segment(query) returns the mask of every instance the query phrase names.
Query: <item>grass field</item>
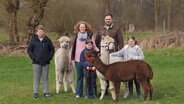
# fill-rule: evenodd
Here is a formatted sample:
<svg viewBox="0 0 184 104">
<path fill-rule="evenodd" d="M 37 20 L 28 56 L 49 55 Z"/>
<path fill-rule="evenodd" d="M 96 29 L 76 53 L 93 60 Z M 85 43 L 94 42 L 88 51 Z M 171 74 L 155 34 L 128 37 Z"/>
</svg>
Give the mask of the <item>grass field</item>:
<svg viewBox="0 0 184 104">
<path fill-rule="evenodd" d="M 68 92 L 61 91 L 60 95 L 55 93 L 55 73 L 53 61 L 52 61 L 51 65 L 49 79 L 50 77 L 50 89 L 52 96 L 51 98 L 44 98 L 42 91 L 42 84 L 40 87 L 40 94 L 39 92 L 40 97 L 37 99 L 32 99 L 33 73 L 32 68 L 31 61 L 28 56 L 0 56 L 0 104 L 113 104 L 111 103 L 118 104 L 142 104 L 143 102 L 136 98 L 136 93 L 134 99 L 135 100 L 124 99 L 121 93 L 120 100 L 118 103 L 113 102 L 110 95 L 105 96 L 103 100 L 93 99 L 86 99 L 83 97 L 79 99 L 76 99 L 70 88 Z M 153 100 L 151 101 L 148 100 L 144 103 L 149 104 L 180 104 L 184 102 L 183 98 L 184 94 L 184 57 L 184 49 L 180 48 L 174 48 L 176 49 L 144 50 L 145 54 L 146 60 L 152 67 L 154 71 L 154 77 L 152 81 L 151 81 L 154 87 Z M 98 84 L 98 93 L 100 90 Z M 123 91 L 123 85 L 122 88 Z"/>
</svg>

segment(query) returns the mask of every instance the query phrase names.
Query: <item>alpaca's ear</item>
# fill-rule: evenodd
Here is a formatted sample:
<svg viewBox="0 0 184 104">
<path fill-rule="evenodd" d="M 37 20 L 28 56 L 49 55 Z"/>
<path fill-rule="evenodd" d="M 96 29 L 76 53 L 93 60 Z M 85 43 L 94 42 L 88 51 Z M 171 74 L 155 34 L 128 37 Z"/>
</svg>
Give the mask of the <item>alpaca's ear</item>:
<svg viewBox="0 0 184 104">
<path fill-rule="evenodd" d="M 99 51 L 98 52 L 94 50 L 92 52 L 96 57 L 98 55 Z"/>
</svg>

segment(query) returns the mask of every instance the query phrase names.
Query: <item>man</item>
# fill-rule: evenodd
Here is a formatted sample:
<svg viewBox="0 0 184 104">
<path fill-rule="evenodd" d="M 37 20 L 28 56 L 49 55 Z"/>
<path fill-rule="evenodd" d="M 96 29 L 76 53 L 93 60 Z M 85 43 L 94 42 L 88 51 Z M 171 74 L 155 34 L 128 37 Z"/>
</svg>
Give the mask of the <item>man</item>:
<svg viewBox="0 0 184 104">
<path fill-rule="evenodd" d="M 115 51 L 117 51 L 123 48 L 124 44 L 123 37 L 121 30 L 121 28 L 117 26 L 116 27 L 113 23 L 113 15 L 109 13 L 110 14 L 106 14 L 104 17 L 104 21 L 105 25 L 102 27 L 101 27 L 96 36 L 95 42 L 96 46 L 100 49 L 100 45 L 101 39 L 102 36 L 106 36 L 107 35 L 113 38 L 115 42 L 114 45 L 115 43 Z M 124 98 L 128 98 L 127 97 L 129 93 L 127 83 L 124 83 L 126 87 L 126 89 L 124 93 Z M 107 92 L 109 85 L 108 83 L 106 90 L 106 94 L 109 92 Z"/>
<path fill-rule="evenodd" d="M 101 37 L 104 36 L 108 35 L 114 39 L 115 41 L 115 51 L 117 51 L 121 49 L 121 47 L 122 49 L 124 45 L 123 38 L 122 34 L 121 29 L 113 24 L 113 15 L 111 14 L 106 14 L 104 17 L 104 19 L 105 25 L 101 28 L 96 36 L 95 42 L 98 48 L 100 48 Z"/>
</svg>

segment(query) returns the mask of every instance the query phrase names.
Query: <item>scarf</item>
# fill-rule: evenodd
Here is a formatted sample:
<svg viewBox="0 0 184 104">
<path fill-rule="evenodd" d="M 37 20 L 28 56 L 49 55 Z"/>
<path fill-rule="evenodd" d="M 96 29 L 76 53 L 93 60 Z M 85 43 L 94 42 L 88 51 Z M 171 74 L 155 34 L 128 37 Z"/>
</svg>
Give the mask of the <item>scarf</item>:
<svg viewBox="0 0 184 104">
<path fill-rule="evenodd" d="M 87 32 L 83 33 L 79 32 L 78 32 L 77 36 L 78 34 L 77 39 L 78 39 L 82 41 L 85 41 L 87 38 Z"/>
</svg>

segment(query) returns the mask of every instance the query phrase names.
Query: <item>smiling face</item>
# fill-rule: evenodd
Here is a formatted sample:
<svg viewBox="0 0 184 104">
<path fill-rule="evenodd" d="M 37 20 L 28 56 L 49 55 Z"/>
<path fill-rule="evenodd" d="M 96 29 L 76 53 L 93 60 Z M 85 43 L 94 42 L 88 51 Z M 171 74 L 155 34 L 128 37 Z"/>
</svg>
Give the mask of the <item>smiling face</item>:
<svg viewBox="0 0 184 104">
<path fill-rule="evenodd" d="M 112 23 L 112 17 L 110 15 L 106 15 L 108 16 L 105 16 L 104 20 L 106 25 L 110 26 Z"/>
<path fill-rule="evenodd" d="M 83 33 L 86 32 L 86 25 L 84 24 L 80 24 L 79 27 L 79 32 Z"/>
<path fill-rule="evenodd" d="M 92 49 L 93 48 L 93 44 L 92 43 L 88 43 L 87 45 L 86 43 L 86 48 L 88 49 Z"/>
<path fill-rule="evenodd" d="M 128 45 L 131 47 L 133 47 L 135 44 L 135 40 L 134 40 L 130 38 L 128 41 Z"/>
<path fill-rule="evenodd" d="M 40 29 L 38 30 L 37 30 L 36 34 L 37 34 L 39 38 L 43 38 L 45 35 L 45 31 L 41 29 Z"/>
</svg>

